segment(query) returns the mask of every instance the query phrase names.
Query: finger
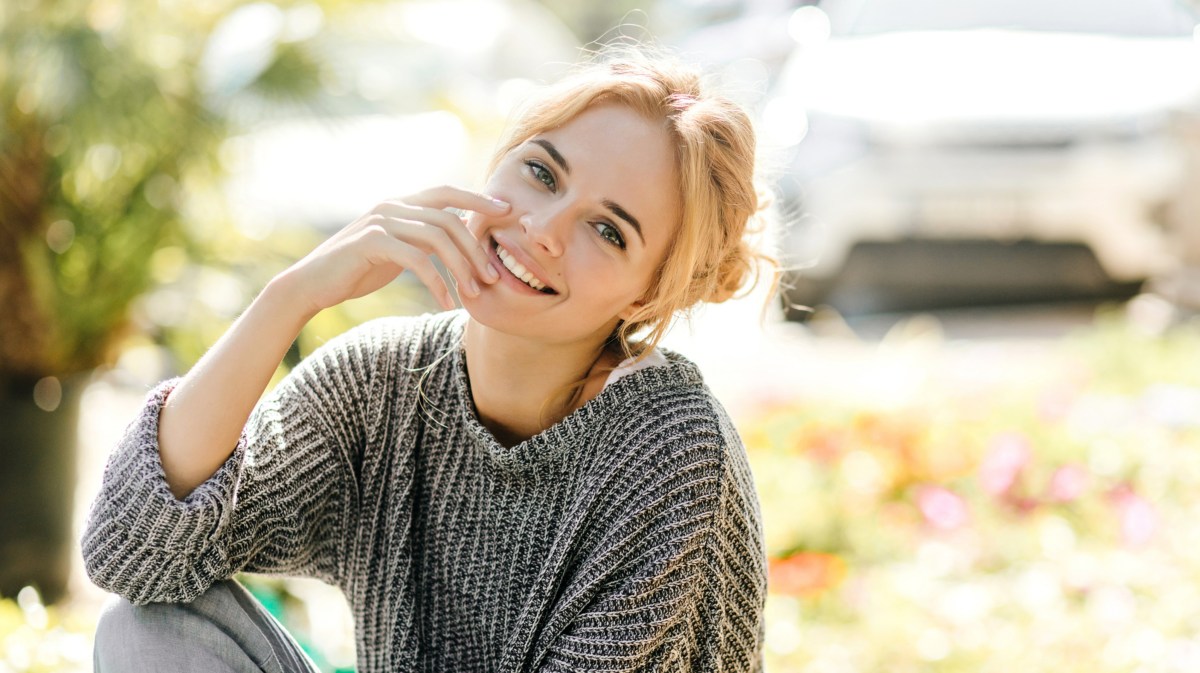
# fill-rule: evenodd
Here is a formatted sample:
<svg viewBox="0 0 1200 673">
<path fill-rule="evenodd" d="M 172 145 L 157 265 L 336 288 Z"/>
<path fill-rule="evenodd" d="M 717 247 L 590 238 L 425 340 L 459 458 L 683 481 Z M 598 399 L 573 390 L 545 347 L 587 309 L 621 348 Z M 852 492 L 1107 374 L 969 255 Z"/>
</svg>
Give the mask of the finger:
<svg viewBox="0 0 1200 673">
<path fill-rule="evenodd" d="M 437 256 L 450 272 L 460 291 L 473 297 L 477 297 L 482 293 L 475 276 L 475 272 L 470 261 L 448 233 L 442 229 L 408 221 L 399 221 L 396 226 L 400 229 L 411 229 L 413 237 L 428 246 L 427 252 Z"/>
<path fill-rule="evenodd" d="M 469 260 L 454 242 L 446 231 L 437 226 L 432 226 L 427 223 L 409 220 L 400 220 L 377 214 L 371 217 L 371 226 L 380 228 L 387 237 L 404 242 L 421 250 L 427 255 L 435 255 L 441 259 L 454 278 L 461 292 L 477 298 L 481 292 Z"/>
<path fill-rule="evenodd" d="M 438 209 L 452 207 L 479 212 L 483 214 L 500 215 L 508 212 L 510 205 L 504 201 L 491 196 L 449 185 L 444 185 L 424 190 L 403 199 L 404 203 Z"/>
<path fill-rule="evenodd" d="M 383 247 L 385 252 L 393 262 L 412 272 L 430 291 L 434 297 L 445 310 L 455 309 L 455 305 L 450 290 L 425 251 L 419 248 L 389 235 L 381 239 L 380 243 Z"/>
<path fill-rule="evenodd" d="M 494 268 L 484 244 L 477 240 L 459 217 L 452 213 L 438 209 L 390 201 L 382 203 L 376 208 L 376 212 L 401 220 L 433 223 L 447 234 L 453 243 L 475 269 L 475 273 L 480 279 L 490 283 L 498 281 L 500 277 L 499 269 Z M 443 261 L 450 262 L 449 257 L 442 257 Z M 455 274 L 462 280 L 462 274 Z"/>
</svg>

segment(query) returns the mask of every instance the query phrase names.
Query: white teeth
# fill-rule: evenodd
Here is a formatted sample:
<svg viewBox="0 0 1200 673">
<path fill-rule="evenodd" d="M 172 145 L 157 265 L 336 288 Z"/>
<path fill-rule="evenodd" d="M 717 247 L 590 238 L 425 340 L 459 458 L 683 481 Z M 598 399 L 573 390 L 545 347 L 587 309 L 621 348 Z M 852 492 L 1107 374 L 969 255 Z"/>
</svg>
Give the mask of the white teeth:
<svg viewBox="0 0 1200 673">
<path fill-rule="evenodd" d="M 542 290 L 545 286 L 530 272 L 502 247 L 497 244 L 496 249 L 498 255 L 505 267 L 509 269 L 515 276 L 537 290 Z"/>
</svg>

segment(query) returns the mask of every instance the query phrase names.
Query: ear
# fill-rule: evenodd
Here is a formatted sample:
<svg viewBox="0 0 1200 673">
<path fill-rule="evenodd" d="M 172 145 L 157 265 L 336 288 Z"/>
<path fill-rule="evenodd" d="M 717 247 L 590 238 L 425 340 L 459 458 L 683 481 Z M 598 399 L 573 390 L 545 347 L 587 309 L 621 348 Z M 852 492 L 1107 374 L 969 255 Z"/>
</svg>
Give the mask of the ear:
<svg viewBox="0 0 1200 673">
<path fill-rule="evenodd" d="M 644 306 L 644 302 L 640 300 L 634 302 L 629 305 L 619 313 L 616 316 L 623 322 L 628 322 L 630 317 Z"/>
</svg>

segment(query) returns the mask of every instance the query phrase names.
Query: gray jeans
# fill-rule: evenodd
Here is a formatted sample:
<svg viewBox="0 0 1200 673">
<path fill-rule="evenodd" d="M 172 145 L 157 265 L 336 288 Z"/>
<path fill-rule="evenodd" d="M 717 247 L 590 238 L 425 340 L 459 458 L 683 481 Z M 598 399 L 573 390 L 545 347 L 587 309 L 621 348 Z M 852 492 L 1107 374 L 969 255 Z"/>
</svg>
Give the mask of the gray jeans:
<svg viewBox="0 0 1200 673">
<path fill-rule="evenodd" d="M 315 673 L 318 669 L 286 631 L 246 589 L 232 579 L 214 585 L 192 603 L 158 603 L 136 606 L 114 595 L 100 615 L 94 646 L 94 669 L 96 673 L 138 673 L 151 671 L 245 673 Z"/>
</svg>

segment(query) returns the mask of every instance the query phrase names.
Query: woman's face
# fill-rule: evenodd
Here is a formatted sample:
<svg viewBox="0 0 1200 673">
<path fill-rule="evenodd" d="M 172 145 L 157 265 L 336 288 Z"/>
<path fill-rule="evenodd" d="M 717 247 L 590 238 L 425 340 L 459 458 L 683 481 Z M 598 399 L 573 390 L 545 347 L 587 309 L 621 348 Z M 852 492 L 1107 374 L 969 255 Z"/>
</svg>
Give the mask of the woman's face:
<svg viewBox="0 0 1200 673">
<path fill-rule="evenodd" d="M 534 136 L 503 157 L 483 192 L 511 203 L 510 213 L 496 219 L 472 212 L 467 225 L 477 239 L 484 242 L 494 263 L 501 269 L 501 281 L 483 285 L 480 297 L 462 297 L 463 304 L 475 320 L 500 331 L 560 343 L 606 339 L 620 319 L 626 319 L 639 305 L 681 219 L 675 159 L 665 125 L 648 120 L 621 104 L 603 104 L 591 107 L 559 128 Z"/>
</svg>

